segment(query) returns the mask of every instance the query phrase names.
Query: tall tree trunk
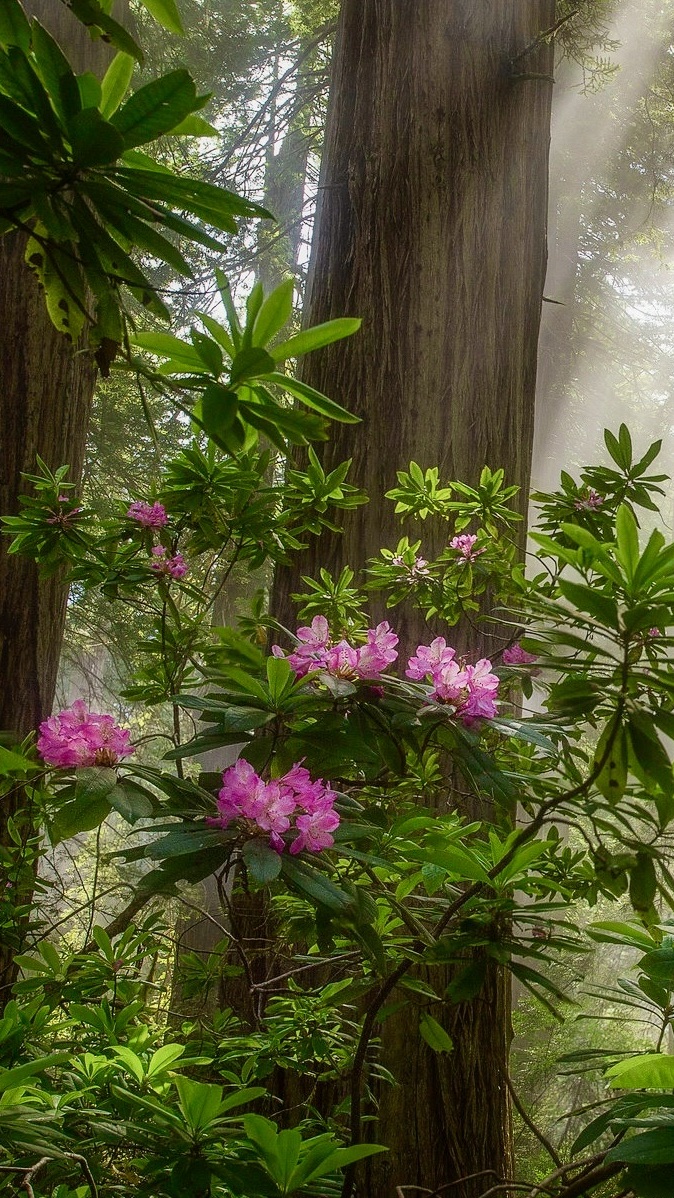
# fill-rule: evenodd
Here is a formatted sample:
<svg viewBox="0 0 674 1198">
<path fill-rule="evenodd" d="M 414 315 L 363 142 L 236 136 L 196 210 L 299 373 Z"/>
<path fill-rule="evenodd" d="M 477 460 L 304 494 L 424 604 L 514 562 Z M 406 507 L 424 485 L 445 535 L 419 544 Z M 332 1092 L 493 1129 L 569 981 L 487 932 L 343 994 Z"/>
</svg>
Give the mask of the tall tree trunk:
<svg viewBox="0 0 674 1198">
<path fill-rule="evenodd" d="M 381 499 L 411 458 L 424 467 L 439 464 L 442 477 L 475 482 L 484 463 L 505 467 L 508 481 L 521 485 L 520 509 L 526 513 L 532 443 L 537 342 L 546 259 L 547 164 L 553 51 L 550 41 L 537 38 L 555 22 L 555 0 L 423 0 L 343 0 L 338 30 L 306 320 L 311 325 L 345 314 L 363 317 L 361 334 L 310 356 L 302 377 L 364 418 L 361 427 L 335 426 L 323 453 L 327 467 L 352 456 L 354 478 L 371 496 L 370 504 L 344 516 L 343 537 L 323 535 L 294 568 L 278 572 L 274 611 L 286 626 L 294 621 L 289 595 L 302 588 L 299 577 L 323 565 L 335 573 L 346 562 L 359 569 L 385 545 L 395 545 L 401 532 L 392 507 Z M 400 1082 L 380 1094 L 379 1123 L 371 1134 L 392 1149 L 369 1165 L 360 1195 L 390 1198 L 396 1185 L 438 1186 L 489 1168 L 506 1177 L 510 1170 L 510 1118 L 504 1077 L 508 1043 L 508 995 L 504 977 L 495 969 L 478 999 L 447 1010 L 442 1018 L 456 1044 L 452 1056 L 433 1056 L 417 1035 L 411 1007 L 381 1027 L 383 1060 Z M 406 611 L 396 622 L 404 652 L 426 637 L 427 629 L 417 613 Z M 462 651 L 484 651 L 480 632 L 465 627 L 459 633 Z M 483 1177 L 454 1191 L 467 1198 L 485 1189 Z"/>
<path fill-rule="evenodd" d="M 70 479 L 80 481 L 95 374 L 93 359 L 82 345 L 74 347 L 51 324 L 38 283 L 24 261 L 25 235 L 8 234 L 0 239 L 0 327 L 2 331 L 2 352 L 0 356 L 0 426 L 3 432 L 2 461 L 0 468 L 0 514 L 9 515 L 18 512 L 20 494 L 28 489 L 21 472 L 34 473 L 38 454 L 51 469 L 67 462 L 71 468 Z M 67 588 L 61 576 L 40 581 L 36 565 L 21 557 L 8 555 L 5 537 L 0 545 L 0 728 L 23 737 L 51 712 L 66 612 Z M 111 52 L 101 41 L 95 41 L 59 0 L 26 0 L 24 7 L 30 16 L 36 16 L 60 41 L 77 72 L 89 69 L 103 73 Z M 0 944 L 0 1010 L 6 1001 L 15 975 L 12 946 Z M 0 806 L 0 845 L 6 843 L 8 817 L 14 815 L 21 797 L 18 793 Z"/>
</svg>

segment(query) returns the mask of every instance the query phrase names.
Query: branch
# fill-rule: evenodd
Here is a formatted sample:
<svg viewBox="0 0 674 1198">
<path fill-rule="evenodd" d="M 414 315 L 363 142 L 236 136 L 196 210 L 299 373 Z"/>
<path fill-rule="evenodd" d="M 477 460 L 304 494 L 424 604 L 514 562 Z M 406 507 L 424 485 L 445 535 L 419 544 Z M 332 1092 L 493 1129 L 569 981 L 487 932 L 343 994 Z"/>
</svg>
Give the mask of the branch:
<svg viewBox="0 0 674 1198">
<path fill-rule="evenodd" d="M 506 1069 L 504 1076 L 505 1082 L 513 1103 L 524 1123 L 539 1141 L 545 1149 L 557 1168 L 562 1167 L 562 1160 L 555 1148 L 545 1135 L 537 1126 L 524 1107 L 516 1091 L 511 1078 Z"/>
</svg>

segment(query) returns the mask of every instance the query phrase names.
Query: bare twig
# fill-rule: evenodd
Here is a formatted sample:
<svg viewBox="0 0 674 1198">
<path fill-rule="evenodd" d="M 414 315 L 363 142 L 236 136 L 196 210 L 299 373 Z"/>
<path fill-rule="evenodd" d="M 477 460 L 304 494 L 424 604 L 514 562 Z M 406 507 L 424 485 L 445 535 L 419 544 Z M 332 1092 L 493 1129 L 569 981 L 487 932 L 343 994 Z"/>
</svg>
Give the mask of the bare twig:
<svg viewBox="0 0 674 1198">
<path fill-rule="evenodd" d="M 511 1078 L 507 1071 L 504 1075 L 506 1086 L 509 1092 L 514 1105 L 520 1116 L 525 1124 L 543 1146 L 557 1168 L 561 1168 L 563 1163 L 558 1153 L 552 1144 L 545 1135 L 537 1126 L 524 1107 L 515 1089 Z"/>
<path fill-rule="evenodd" d="M 422 1187 L 414 1185 L 396 1186 L 396 1198 L 404 1198 L 405 1191 L 413 1191 L 430 1195 L 430 1198 L 435 1198 L 446 1193 L 450 1190 L 469 1181 L 482 1177 L 491 1176 L 498 1179 L 498 1175 L 494 1170 L 488 1169 L 479 1172 L 464 1176 L 454 1181 L 447 1183 L 432 1190 Z"/>
</svg>

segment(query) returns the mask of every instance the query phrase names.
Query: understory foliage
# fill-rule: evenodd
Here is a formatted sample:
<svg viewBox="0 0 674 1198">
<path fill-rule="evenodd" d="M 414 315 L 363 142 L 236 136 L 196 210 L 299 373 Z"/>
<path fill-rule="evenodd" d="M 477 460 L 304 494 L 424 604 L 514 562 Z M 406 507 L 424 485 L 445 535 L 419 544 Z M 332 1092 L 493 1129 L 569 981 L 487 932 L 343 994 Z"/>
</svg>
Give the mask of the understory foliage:
<svg viewBox="0 0 674 1198">
<path fill-rule="evenodd" d="M 28 804 L 4 853 L 3 929 L 14 940 L 22 973 L 0 1024 L 3 1143 L 1 1178 L 9 1193 L 25 1177 L 36 1194 L 114 1193 L 255 1195 L 352 1193 L 352 1166 L 376 1146 L 376 1086 L 396 1083 L 378 1064 L 378 1034 L 393 997 L 409 1009 L 410 1029 L 439 1054 L 452 1054 L 442 1015 L 448 1005 L 473 1001 L 495 962 L 559 1017 L 567 1001 L 554 969 L 589 946 L 567 911 L 629 896 L 635 918 L 590 922 L 590 942 L 628 945 L 640 953 L 634 971 L 611 996 L 627 1013 L 647 1011 L 654 1031 L 641 1052 L 592 1042 L 577 1060 L 605 1073 L 605 1092 L 583 1119 L 555 1191 L 562 1193 L 587 1163 L 592 1184 L 616 1174 L 615 1189 L 664 1196 L 674 1142 L 669 1117 L 674 1080 L 667 1051 L 674 987 L 674 941 L 664 912 L 674 900 L 668 855 L 674 783 L 666 742 L 674 726 L 674 687 L 667 666 L 674 616 L 673 547 L 655 527 L 647 537 L 638 524 L 652 518 L 664 476 L 650 472 L 659 444 L 636 461 L 625 426 L 605 438 L 612 465 L 588 467 L 553 495 L 538 495 L 537 549 L 525 573 L 515 552 L 513 489 L 488 468 L 474 490 L 411 464 L 389 497 L 422 534 L 384 549 L 363 578 L 320 576 L 298 600 L 299 629 L 282 631 L 258 611 L 234 628 L 211 628 L 212 591 L 238 554 L 259 564 L 263 548 L 280 557 L 319 519 L 295 472 L 273 485 L 244 451 L 229 454 L 198 437 L 167 469 L 155 496 L 133 497 L 118 516 L 100 524 L 78 505 L 62 472 L 42 471 L 21 515 L 8 522 L 15 550 L 33 554 L 48 570 L 66 565 L 79 586 L 127 598 L 147 620 L 146 662 L 126 692 L 135 704 L 171 703 L 176 715 L 174 744 L 157 766 L 114 720 L 78 704 L 44 722 L 38 740 L 0 750 L 4 790 L 22 787 Z M 96 887 L 89 931 L 60 940 L 25 907 L 37 856 L 110 820 L 129 829 L 109 862 L 137 901 L 135 922 L 110 934 L 96 922 Z M 181 896 L 201 909 L 196 885 L 212 874 L 218 885 L 222 941 L 210 955 L 185 957 L 180 985 L 195 1014 L 177 1023 L 166 1002 L 171 930 L 154 899 Z M 451 629 L 486 590 L 499 597 L 489 625 L 501 630 L 488 660 L 460 661 L 451 645 Z M 401 602 L 418 604 L 429 618 L 428 642 L 401 656 L 394 615 Z M 263 945 L 237 935 L 237 903 L 265 901 L 268 935 Z M 294 1075 L 306 1101 L 300 1126 L 288 1128 L 276 1089 L 279 1070 Z M 220 775 L 191 764 L 204 751 L 236 744 L 239 760 Z M 466 822 L 451 796 L 456 785 L 488 801 L 489 818 Z M 431 518 L 447 524 L 447 547 L 436 560 L 423 558 L 423 523 Z M 366 610 L 372 587 L 384 593 L 392 617 L 372 628 Z M 224 985 L 238 987 L 242 1001 L 214 1010 L 207 993 Z M 433 987 L 433 967 L 457 967 L 449 991 Z M 317 1097 L 328 1080 L 341 1096 L 327 1113 Z"/>
<path fill-rule="evenodd" d="M 383 549 L 362 576 L 321 570 L 297 597 L 298 628 L 279 628 L 260 594 L 232 628 L 217 623 L 218 600 L 237 571 L 270 571 L 334 524 L 334 512 L 366 501 L 344 463 L 327 475 L 311 445 L 352 414 L 294 377 L 294 360 L 358 330 L 358 321 L 340 320 L 289 336 L 294 284 L 251 288 L 243 311 L 218 270 L 219 316 L 196 312 L 189 334 L 136 329 L 138 307 L 169 315 L 131 248 L 188 274 L 176 237 L 218 252 L 237 215 L 264 217 L 264 211 L 219 188 L 177 175 L 136 149 L 167 133 L 198 133 L 201 101 L 190 75 L 179 69 L 125 96 L 138 46 L 98 0 L 72 0 L 72 10 L 120 50 L 103 82 L 73 73 L 61 50 L 15 0 L 0 10 L 1 232 L 24 229 L 52 318 L 72 338 L 85 331 L 103 369 L 116 358 L 179 411 L 186 436 L 160 469 L 152 493 L 131 491 L 110 510 L 88 511 L 67 471 L 38 462 L 20 513 L 4 520 L 12 550 L 68 577 L 75 596 L 125 605 L 140 634 L 118 712 L 91 711 L 81 699 L 48 719 L 22 744 L 0 742 L 1 794 L 22 799 L 1 849 L 0 931 L 22 970 L 0 1018 L 0 1193 L 57 1198 L 132 1196 L 266 1198 L 353 1195 L 359 1161 L 377 1151 L 377 1093 L 396 1082 L 379 1061 L 379 1034 L 388 1014 L 405 1006 L 411 1033 L 452 1064 L 446 1010 L 476 1000 L 493 968 L 505 970 L 557 1019 L 569 999 L 557 980 L 559 965 L 595 944 L 623 945 L 638 959 L 610 993 L 617 1011 L 647 1019 L 643 1049 L 590 1041 L 566 1065 L 600 1072 L 599 1099 L 577 1112 L 565 1160 L 543 1135 L 551 1176 L 524 1179 L 554 1194 L 608 1191 L 666 1198 L 674 1155 L 674 1070 L 667 1049 L 674 1009 L 674 881 L 669 866 L 674 815 L 672 642 L 674 548 L 655 525 L 664 475 L 650 473 L 661 444 L 635 455 L 627 427 L 604 434 L 610 462 L 562 476 L 559 492 L 534 496 L 539 512 L 526 569 L 518 558 L 515 495 L 502 470 L 485 467 L 475 488 L 412 461 L 389 496 L 409 534 Z M 74 860 L 93 842 L 94 872 L 85 902 L 64 910 L 50 892 L 54 863 L 65 848 Z M 222 938 L 212 953 L 174 957 L 174 913 L 181 903 L 214 922 Z M 488 616 L 490 656 L 464 661 L 451 644 L 452 627 Z M 415 605 L 426 617 L 429 636 L 417 647 L 398 643 L 396 610 Z M 134 738 L 126 726 L 162 706 L 170 713 L 170 735 Z M 439 556 L 423 556 L 426 521 L 447 532 Z M 179 31 L 173 0 L 145 0 L 148 11 Z M 203 754 L 216 750 L 237 756 L 224 771 L 203 769 Z M 122 891 L 129 901 L 105 927 L 103 898 Z M 203 912 L 200 886 L 212 877 L 221 907 Z M 251 941 L 238 917 L 254 910 L 265 933 Z M 632 918 L 603 918 L 608 904 L 630 900 Z M 375 624 L 367 611 L 374 591 L 391 616 Z M 308 449 L 305 469 L 286 465 L 292 444 Z M 484 814 L 469 822 L 460 812 L 466 794 Z"/>
</svg>

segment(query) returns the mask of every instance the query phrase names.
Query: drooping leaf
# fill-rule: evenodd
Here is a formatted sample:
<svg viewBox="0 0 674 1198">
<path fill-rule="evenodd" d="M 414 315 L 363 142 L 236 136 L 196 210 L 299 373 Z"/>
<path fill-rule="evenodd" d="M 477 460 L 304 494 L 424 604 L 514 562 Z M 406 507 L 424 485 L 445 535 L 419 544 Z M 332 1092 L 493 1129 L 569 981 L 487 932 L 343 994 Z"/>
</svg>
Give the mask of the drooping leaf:
<svg viewBox="0 0 674 1198">
<path fill-rule="evenodd" d="M 103 117 L 108 120 L 118 109 L 130 85 L 135 63 L 132 56 L 119 52 L 115 56 L 108 68 L 101 82 L 101 102 L 100 109 Z"/>
<path fill-rule="evenodd" d="M 78 168 L 107 165 L 117 160 L 124 150 L 124 141 L 120 134 L 110 122 L 104 120 L 97 108 L 90 107 L 81 109 L 68 123 L 68 130 L 70 137 L 74 162 Z"/>
<path fill-rule="evenodd" d="M 22 6 L 18 0 L 4 0 L 0 7 L 0 45 L 5 47 L 12 46 L 17 46 L 26 51 L 29 47 L 31 39 L 31 28 Z"/>
<path fill-rule="evenodd" d="M 266 840 L 256 837 L 245 842 L 242 851 L 242 857 L 251 881 L 258 886 L 264 886 L 279 876 L 281 872 L 282 863 L 280 854 L 273 849 Z"/>
<path fill-rule="evenodd" d="M 453 1040 L 439 1022 L 426 1012 L 423 1012 L 419 1020 L 419 1031 L 422 1037 L 433 1051 L 439 1053 L 449 1053 L 453 1051 L 454 1045 Z"/>
<path fill-rule="evenodd" d="M 141 0 L 145 7 L 159 24 L 173 34 L 184 35 L 184 29 L 178 8 L 174 0 Z"/>
<path fill-rule="evenodd" d="M 614 803 L 618 802 L 624 793 L 627 781 L 627 772 L 628 760 L 626 731 L 618 714 L 612 716 L 603 729 L 596 747 L 594 764 L 601 767 L 594 784 L 609 802 Z"/>
</svg>

